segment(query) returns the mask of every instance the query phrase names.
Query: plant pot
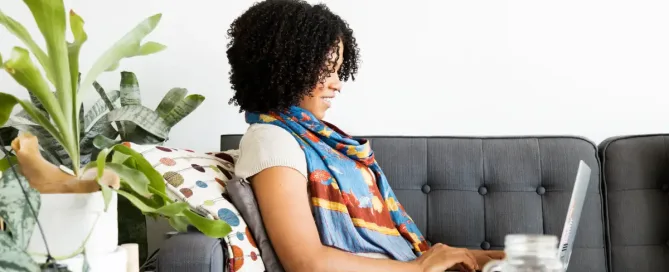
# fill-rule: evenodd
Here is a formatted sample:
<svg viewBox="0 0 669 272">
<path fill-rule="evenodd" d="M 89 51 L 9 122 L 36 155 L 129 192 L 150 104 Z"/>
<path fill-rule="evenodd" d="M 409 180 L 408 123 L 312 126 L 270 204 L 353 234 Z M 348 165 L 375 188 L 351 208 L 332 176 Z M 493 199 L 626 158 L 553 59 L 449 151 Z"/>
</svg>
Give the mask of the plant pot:
<svg viewBox="0 0 669 272">
<path fill-rule="evenodd" d="M 85 251 L 88 256 L 105 255 L 117 251 L 118 241 L 117 195 L 114 191 L 106 213 L 104 209 L 104 202 L 101 191 L 92 193 L 52 194 L 41 194 L 41 204 L 38 218 L 45 235 L 48 247 L 52 256 L 58 259 L 71 256 L 77 253 L 85 241 Z M 44 262 L 47 251 L 39 227 L 35 226 L 27 251 L 39 262 Z"/>
</svg>

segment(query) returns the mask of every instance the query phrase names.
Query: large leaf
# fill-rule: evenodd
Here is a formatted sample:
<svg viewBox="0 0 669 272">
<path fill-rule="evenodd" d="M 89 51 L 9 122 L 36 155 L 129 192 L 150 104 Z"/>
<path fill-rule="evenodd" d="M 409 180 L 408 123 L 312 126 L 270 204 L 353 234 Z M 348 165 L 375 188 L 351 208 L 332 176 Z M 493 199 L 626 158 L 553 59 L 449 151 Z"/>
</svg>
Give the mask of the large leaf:
<svg viewBox="0 0 669 272">
<path fill-rule="evenodd" d="M 81 47 L 88 37 L 84 29 L 84 20 L 77 14 L 71 9 L 69 13 L 70 17 L 70 25 L 71 31 L 74 37 L 74 42 L 67 44 L 68 48 L 70 73 L 72 88 L 74 91 L 78 90 L 79 76 L 80 75 L 79 68 L 79 56 Z"/>
<path fill-rule="evenodd" d="M 33 232 L 36 220 L 36 215 L 32 212 L 31 207 L 38 213 L 40 206 L 40 194 L 32 188 L 24 177 L 20 175 L 17 176 L 18 172 L 15 167 L 11 170 L 5 171 L 0 179 L 0 217 L 5 220 L 12 239 L 16 244 L 19 249 L 26 249 Z M 25 190 L 25 195 L 21 187 Z"/>
<path fill-rule="evenodd" d="M 182 100 L 188 93 L 187 89 L 183 88 L 171 88 L 168 92 L 163 98 L 159 104 L 156 109 L 156 113 L 161 117 L 166 118 L 167 114 L 174 108 L 176 104 Z"/>
<path fill-rule="evenodd" d="M 183 216 L 173 216 L 175 217 L 170 217 L 168 221 L 171 226 L 176 230 L 180 232 L 186 232 L 189 222 L 187 217 Z"/>
<path fill-rule="evenodd" d="M 157 204 L 153 203 L 148 199 L 140 197 L 130 192 L 127 192 L 123 190 L 118 190 L 117 193 L 122 196 L 129 200 L 134 206 L 144 213 L 155 213 L 157 207 L 158 209 Z"/>
<path fill-rule="evenodd" d="M 6 123 L 13 108 L 17 103 L 21 105 L 26 112 L 32 117 L 33 121 L 40 125 L 60 143 L 64 146 L 64 141 L 57 129 L 50 123 L 49 119 L 40 113 L 38 109 L 28 101 L 20 100 L 14 96 L 10 94 L 0 92 L 0 127 Z"/>
<path fill-rule="evenodd" d="M 14 165 L 18 163 L 18 159 L 14 156 L 10 156 L 8 157 L 4 157 L 1 159 L 0 160 L 0 173 L 5 171 Z"/>
<path fill-rule="evenodd" d="M 106 94 L 103 88 L 100 84 L 95 81 L 92 83 L 95 89 L 99 96 L 100 96 L 101 100 L 105 102 L 105 104 L 110 111 L 115 110 L 116 108 L 113 102 Z M 121 132 L 124 131 L 123 125 L 122 122 L 116 122 L 118 130 Z"/>
<path fill-rule="evenodd" d="M 0 126 L 4 126 L 5 124 L 9 119 L 14 108 L 14 107 L 18 102 L 18 100 L 14 97 L 8 94 L 0 92 Z"/>
<path fill-rule="evenodd" d="M 141 98 L 139 86 L 137 78 L 135 74 L 131 72 L 126 71 L 122 71 L 121 74 L 120 90 L 121 98 L 121 106 L 137 105 L 141 105 Z"/>
<path fill-rule="evenodd" d="M 189 204 L 185 202 L 176 202 L 174 203 L 168 204 L 157 209 L 156 210 L 155 212 L 161 215 L 168 217 L 172 217 L 177 216 L 179 215 L 189 207 Z"/>
<path fill-rule="evenodd" d="M 86 74 L 86 76 L 82 83 L 83 88 L 87 88 L 96 80 L 99 75 L 111 67 L 116 66 L 119 61 L 123 58 L 137 56 L 141 49 L 140 42 L 149 34 L 153 31 L 159 22 L 162 16 L 161 14 L 156 14 L 146 19 L 140 23 L 112 46 L 97 60 Z"/>
<path fill-rule="evenodd" d="M 142 128 L 153 135 L 163 139 L 167 139 L 169 133 L 170 127 L 160 116 L 150 109 L 143 106 L 136 105 L 134 106 L 128 106 L 117 109 L 108 113 L 107 115 L 108 121 L 112 122 L 119 121 L 128 121 L 133 123 Z"/>
<path fill-rule="evenodd" d="M 150 187 L 156 190 L 162 195 L 166 195 L 166 189 L 165 182 L 163 177 L 143 156 L 143 155 L 132 149 L 124 145 L 121 144 L 113 146 L 113 150 L 115 151 L 129 156 L 134 159 L 135 163 L 135 168 L 144 173 L 144 174 L 148 179 L 150 183 Z"/>
<path fill-rule="evenodd" d="M 141 105 L 141 96 L 139 87 L 137 79 L 134 73 L 125 71 L 121 72 L 120 94 L 121 92 L 121 106 Z M 124 137 L 127 137 L 135 131 L 136 125 L 131 122 L 124 121 L 119 129 L 120 134 Z"/>
<path fill-rule="evenodd" d="M 99 152 L 96 162 L 97 166 L 97 175 L 96 180 L 101 188 L 101 192 L 103 196 L 104 204 L 104 212 L 106 212 L 109 204 L 111 200 L 113 192 L 111 188 L 101 183 L 100 180 L 104 173 L 106 163 L 106 159 L 109 153 L 109 149 L 104 149 Z"/>
<path fill-rule="evenodd" d="M 164 143 L 168 139 L 158 137 L 148 132 L 140 127 L 136 127 L 133 132 L 126 137 L 122 137 L 122 141 L 126 142 L 130 142 L 141 145 L 159 145 Z"/>
<path fill-rule="evenodd" d="M 96 137 L 101 136 L 112 139 L 114 139 L 118 136 L 117 132 L 111 124 L 104 117 L 97 120 L 95 124 L 85 133 L 81 140 L 81 150 L 80 148 L 82 154 L 89 154 L 95 151 L 95 147 L 94 141 Z"/>
<path fill-rule="evenodd" d="M 85 130 L 88 130 L 90 126 L 94 124 L 94 122 L 108 110 L 107 104 L 108 102 L 112 104 L 119 99 L 121 93 L 117 90 L 107 92 L 103 94 L 105 95 L 95 103 L 91 107 L 86 113 L 84 118 Z"/>
<path fill-rule="evenodd" d="M 3 271 L 15 271 L 36 272 L 40 271 L 40 267 L 38 265 L 33 259 L 25 250 L 18 248 L 8 233 L 0 231 L 0 256 L 3 256 L 0 259 L 0 269 Z"/>
<path fill-rule="evenodd" d="M 5 26 L 9 32 L 10 32 L 22 41 L 35 56 L 38 61 L 47 74 L 47 78 L 53 83 L 53 74 L 51 71 L 51 63 L 49 58 L 45 52 L 38 46 L 24 26 L 17 21 L 6 15 L 0 11 L 0 24 Z M 2 63 L 1 58 L 0 59 L 0 63 Z"/>
<path fill-rule="evenodd" d="M 29 92 L 29 96 L 30 100 L 35 106 L 39 111 L 43 113 L 45 117 L 49 118 L 50 115 L 48 113 L 44 106 L 40 101 L 33 93 Z"/>
<path fill-rule="evenodd" d="M 39 71 L 30 58 L 28 51 L 26 49 L 14 46 L 10 59 L 6 61 L 4 65 L 5 69 L 18 83 L 24 87 L 40 101 L 46 110 L 51 116 L 60 129 L 67 128 L 66 120 L 64 116 L 69 113 L 63 111 L 56 98 L 49 88 L 48 84 L 44 79 Z"/>
<path fill-rule="evenodd" d="M 205 100 L 205 96 L 194 94 L 186 97 L 177 103 L 175 106 L 168 114 L 165 118 L 166 123 L 170 128 L 176 124 L 193 111 Z"/>
<path fill-rule="evenodd" d="M 139 56 L 143 56 L 157 53 L 166 49 L 166 46 L 162 44 L 155 42 L 149 41 L 142 45 L 139 51 L 136 55 Z"/>
<path fill-rule="evenodd" d="M 62 113 L 67 118 L 66 123 L 68 125 L 60 128 L 73 128 L 77 127 L 78 107 L 75 94 L 71 84 L 71 80 L 68 51 L 66 41 L 66 15 L 64 5 L 62 0 L 24 0 L 31 12 L 39 29 L 43 36 L 47 46 L 47 51 L 50 58 L 51 65 L 50 67 L 54 77 L 54 84 Z M 67 142 L 69 148 L 76 149 L 74 139 L 78 136 L 78 131 L 60 131 L 64 134 L 64 138 Z M 78 156 L 78 154 L 69 154 L 73 156 Z"/>
<path fill-rule="evenodd" d="M 38 125 L 20 124 L 19 123 L 11 125 L 21 131 L 29 133 L 37 137 L 40 147 L 48 156 L 47 158 L 51 163 L 59 165 L 63 165 L 71 169 L 73 167 L 72 161 L 69 155 L 62 145 L 50 134 L 42 127 Z"/>
<path fill-rule="evenodd" d="M 105 165 L 105 167 L 115 172 L 121 179 L 121 183 L 129 186 L 132 190 L 136 192 L 140 195 L 146 197 L 150 197 L 151 194 L 148 189 L 149 185 L 149 181 L 145 175 L 142 172 L 124 165 L 110 162 Z"/>
<path fill-rule="evenodd" d="M 94 147 L 99 149 L 110 148 L 114 146 L 115 145 L 120 143 L 120 140 L 114 140 L 103 135 L 98 135 L 94 138 L 93 143 Z"/>
<path fill-rule="evenodd" d="M 210 237 L 215 238 L 221 238 L 227 236 L 231 231 L 231 227 L 225 221 L 219 220 L 214 220 L 203 217 L 197 214 L 190 210 L 186 210 L 182 212 L 189 220 L 192 225 L 194 226 L 204 234 Z"/>
</svg>

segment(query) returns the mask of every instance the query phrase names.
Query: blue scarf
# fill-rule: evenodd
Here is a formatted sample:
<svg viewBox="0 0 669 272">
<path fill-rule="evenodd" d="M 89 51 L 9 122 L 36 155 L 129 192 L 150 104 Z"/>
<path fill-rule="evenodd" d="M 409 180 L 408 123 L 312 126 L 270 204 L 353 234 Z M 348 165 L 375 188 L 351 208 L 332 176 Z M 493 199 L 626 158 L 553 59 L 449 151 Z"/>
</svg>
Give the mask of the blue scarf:
<svg viewBox="0 0 669 272">
<path fill-rule="evenodd" d="M 294 106 L 285 111 L 264 114 L 246 113 L 246 121 L 250 124 L 260 123 L 276 125 L 285 129 L 294 136 L 304 151 L 307 162 L 308 184 L 315 221 L 323 244 L 353 253 L 379 253 L 384 254 L 396 260 L 407 261 L 412 260 L 430 248 L 416 225 L 399 202 L 377 162 L 367 140 L 352 138 L 331 124 L 319 120 L 306 110 Z"/>
</svg>

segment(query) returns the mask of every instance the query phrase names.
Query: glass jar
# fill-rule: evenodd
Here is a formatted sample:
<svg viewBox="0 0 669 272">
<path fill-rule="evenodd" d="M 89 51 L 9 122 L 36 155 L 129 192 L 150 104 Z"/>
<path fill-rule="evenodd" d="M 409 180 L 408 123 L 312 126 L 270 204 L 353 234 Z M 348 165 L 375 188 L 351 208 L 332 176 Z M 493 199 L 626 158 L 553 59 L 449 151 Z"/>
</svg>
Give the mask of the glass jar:
<svg viewBox="0 0 669 272">
<path fill-rule="evenodd" d="M 505 237 L 505 250 L 506 258 L 503 260 L 490 262 L 483 268 L 482 272 L 564 272 L 564 268 L 558 257 L 558 239 L 556 236 L 546 235 L 510 234 Z"/>
</svg>

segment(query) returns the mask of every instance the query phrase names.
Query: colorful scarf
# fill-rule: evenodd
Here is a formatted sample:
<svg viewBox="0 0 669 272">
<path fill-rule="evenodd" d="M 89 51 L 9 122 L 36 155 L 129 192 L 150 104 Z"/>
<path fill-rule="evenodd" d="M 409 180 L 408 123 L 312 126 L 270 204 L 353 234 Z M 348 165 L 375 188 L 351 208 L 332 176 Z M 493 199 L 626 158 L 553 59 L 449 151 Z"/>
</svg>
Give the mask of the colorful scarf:
<svg viewBox="0 0 669 272">
<path fill-rule="evenodd" d="M 285 129 L 295 137 L 305 153 L 308 171 L 308 184 L 314 216 L 319 232 L 321 241 L 324 245 L 355 253 L 382 253 L 396 260 L 405 261 L 412 260 L 427 250 L 429 246 L 416 225 L 398 201 L 385 176 L 376 161 L 368 141 L 364 139 L 355 139 L 347 135 L 333 125 L 316 119 L 310 112 L 298 107 L 292 107 L 283 112 L 266 114 L 246 113 L 246 120 L 249 124 L 260 123 L 276 125 Z M 376 181 L 369 179 L 362 171 L 369 173 L 368 169 L 372 171 Z"/>
</svg>

